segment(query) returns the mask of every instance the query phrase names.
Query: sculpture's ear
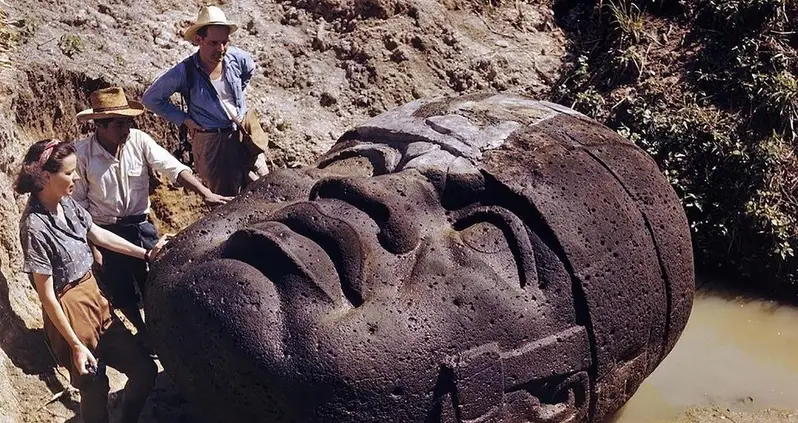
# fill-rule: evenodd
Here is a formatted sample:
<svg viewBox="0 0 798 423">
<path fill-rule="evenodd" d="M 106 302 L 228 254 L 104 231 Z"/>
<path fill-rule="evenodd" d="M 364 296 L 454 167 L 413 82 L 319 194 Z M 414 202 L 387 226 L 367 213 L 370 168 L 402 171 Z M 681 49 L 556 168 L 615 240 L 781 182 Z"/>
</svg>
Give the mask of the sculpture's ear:
<svg viewBox="0 0 798 423">
<path fill-rule="evenodd" d="M 439 415 L 441 422 L 477 421 L 482 422 L 507 420 L 514 421 L 532 421 L 544 423 L 571 423 L 585 421 L 589 412 L 591 395 L 588 371 L 592 363 L 587 333 L 583 327 L 576 326 L 543 339 L 531 342 L 511 351 L 501 352 L 497 343 L 485 344 L 448 358 L 443 365 L 438 388 L 449 389 L 441 398 Z"/>
<path fill-rule="evenodd" d="M 468 421 L 488 421 L 495 417 L 499 417 L 505 398 L 504 373 L 498 343 L 490 343 L 466 351 L 448 358 L 442 367 L 450 375 L 451 379 L 450 387 L 452 391 L 447 394 L 444 399 L 449 398 L 451 404 L 441 403 L 441 417 L 450 419 L 453 410 L 455 422 Z"/>
<path fill-rule="evenodd" d="M 573 423 L 586 421 L 589 412 L 590 396 L 589 376 L 585 370 L 570 376 L 553 387 L 553 396 L 545 402 L 526 390 L 520 390 L 504 394 L 500 406 L 489 406 L 486 410 L 483 404 L 476 404 L 477 408 L 472 404 L 468 409 L 461 403 L 459 392 L 446 393 L 441 399 L 439 423 L 458 423 L 469 420 L 483 422 L 507 420 L 514 421 L 531 421 L 543 423 Z M 474 417 L 473 411 L 485 413 L 470 420 L 465 417 Z"/>
<path fill-rule="evenodd" d="M 549 392 L 535 394 L 526 390 L 520 390 L 509 393 L 506 396 L 502 417 L 514 421 L 530 421 L 544 423 L 573 423 L 586 421 L 588 416 L 590 403 L 590 395 L 589 376 L 585 370 L 572 375 L 555 384 L 550 384 L 546 387 L 546 381 L 539 381 L 541 385 L 537 389 L 543 388 Z"/>
</svg>

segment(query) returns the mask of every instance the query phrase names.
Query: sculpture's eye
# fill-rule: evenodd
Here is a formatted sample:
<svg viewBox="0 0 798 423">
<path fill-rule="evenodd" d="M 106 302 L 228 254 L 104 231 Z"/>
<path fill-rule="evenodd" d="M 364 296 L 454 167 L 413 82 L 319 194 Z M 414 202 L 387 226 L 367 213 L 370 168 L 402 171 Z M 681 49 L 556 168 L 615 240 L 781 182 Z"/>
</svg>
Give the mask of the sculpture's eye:
<svg viewBox="0 0 798 423">
<path fill-rule="evenodd" d="M 537 273 L 532 246 L 525 225 L 515 214 L 504 208 L 496 206 L 479 206 L 461 210 L 454 213 L 454 228 L 459 231 L 460 236 L 466 245 L 481 254 L 483 260 L 508 281 L 518 287 L 525 288 L 529 287 L 534 289 L 538 288 Z"/>
<path fill-rule="evenodd" d="M 460 231 L 460 236 L 464 243 L 474 250 L 480 253 L 480 258 L 492 269 L 509 283 L 513 286 L 522 286 L 521 279 L 519 272 L 519 267 L 516 262 L 516 258 L 504 229 L 490 222 L 482 221 L 478 221 Z M 511 234 L 509 239 L 513 239 Z"/>
<path fill-rule="evenodd" d="M 353 156 L 341 158 L 327 162 L 323 168 L 335 174 L 358 176 L 361 177 L 371 177 L 376 175 L 375 169 L 373 163 L 368 157 L 357 155 L 353 155 Z"/>
<path fill-rule="evenodd" d="M 506 236 L 503 229 L 489 222 L 477 222 L 472 225 L 462 230 L 460 234 L 465 243 L 477 251 L 487 254 L 512 253 Z"/>
</svg>

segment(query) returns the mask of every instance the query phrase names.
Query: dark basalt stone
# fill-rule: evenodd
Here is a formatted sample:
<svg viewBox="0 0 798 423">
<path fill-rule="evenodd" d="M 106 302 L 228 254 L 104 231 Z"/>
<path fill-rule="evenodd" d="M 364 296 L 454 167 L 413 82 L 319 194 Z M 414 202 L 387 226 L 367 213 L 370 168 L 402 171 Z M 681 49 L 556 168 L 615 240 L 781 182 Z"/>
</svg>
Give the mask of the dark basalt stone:
<svg viewBox="0 0 798 423">
<path fill-rule="evenodd" d="M 693 259 L 687 221 L 674 192 L 649 156 L 607 128 L 563 106 L 506 95 L 481 95 L 413 102 L 383 114 L 344 134 L 315 167 L 277 170 L 259 181 L 234 201 L 203 218 L 173 240 L 151 274 L 145 311 L 156 349 L 167 371 L 210 420 L 236 422 L 599 422 L 623 405 L 669 352 L 687 323 L 694 291 Z"/>
</svg>

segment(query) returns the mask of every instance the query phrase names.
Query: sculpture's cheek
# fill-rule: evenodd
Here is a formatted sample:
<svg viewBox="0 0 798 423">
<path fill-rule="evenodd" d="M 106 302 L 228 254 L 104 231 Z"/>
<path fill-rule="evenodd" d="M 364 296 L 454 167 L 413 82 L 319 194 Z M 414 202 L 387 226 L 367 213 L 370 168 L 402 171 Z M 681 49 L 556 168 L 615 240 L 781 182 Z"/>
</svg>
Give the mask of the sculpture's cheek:
<svg viewBox="0 0 798 423">
<path fill-rule="evenodd" d="M 202 405 L 209 396 L 219 398 L 233 407 L 243 410 L 253 410 L 252 404 L 262 404 L 265 413 L 278 413 L 289 397 L 301 397 L 280 383 L 292 380 L 296 370 L 291 368 L 285 354 L 284 344 L 286 340 L 280 298 L 273 284 L 256 269 L 242 262 L 231 260 L 215 260 L 191 267 L 188 271 L 155 284 L 147 305 L 147 322 L 160 358 L 187 396 Z M 249 421 L 263 421 L 260 415 Z"/>
</svg>

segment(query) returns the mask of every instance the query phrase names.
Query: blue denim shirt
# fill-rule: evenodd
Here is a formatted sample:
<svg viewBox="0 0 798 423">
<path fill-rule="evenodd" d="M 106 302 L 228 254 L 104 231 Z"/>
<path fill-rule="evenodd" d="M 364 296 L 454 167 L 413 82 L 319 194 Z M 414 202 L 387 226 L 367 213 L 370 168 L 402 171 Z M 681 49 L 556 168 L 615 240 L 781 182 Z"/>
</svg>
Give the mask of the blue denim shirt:
<svg viewBox="0 0 798 423">
<path fill-rule="evenodd" d="M 177 92 L 185 93 L 190 88 L 190 118 L 202 127 L 210 129 L 227 127 L 231 126 L 231 122 L 226 113 L 212 86 L 201 76 L 204 72 L 199 63 L 198 52 L 191 57 L 196 68 L 196 76 L 193 87 L 187 87 L 186 69 L 182 61 L 170 69 L 155 81 L 145 92 L 142 98 L 142 102 L 149 110 L 179 126 L 188 115 L 170 101 L 170 97 Z M 238 120 L 242 121 L 247 110 L 244 92 L 254 72 L 255 66 L 253 59 L 249 54 L 237 48 L 230 46 L 227 50 L 223 60 L 223 78 L 232 90 L 238 112 Z"/>
</svg>

